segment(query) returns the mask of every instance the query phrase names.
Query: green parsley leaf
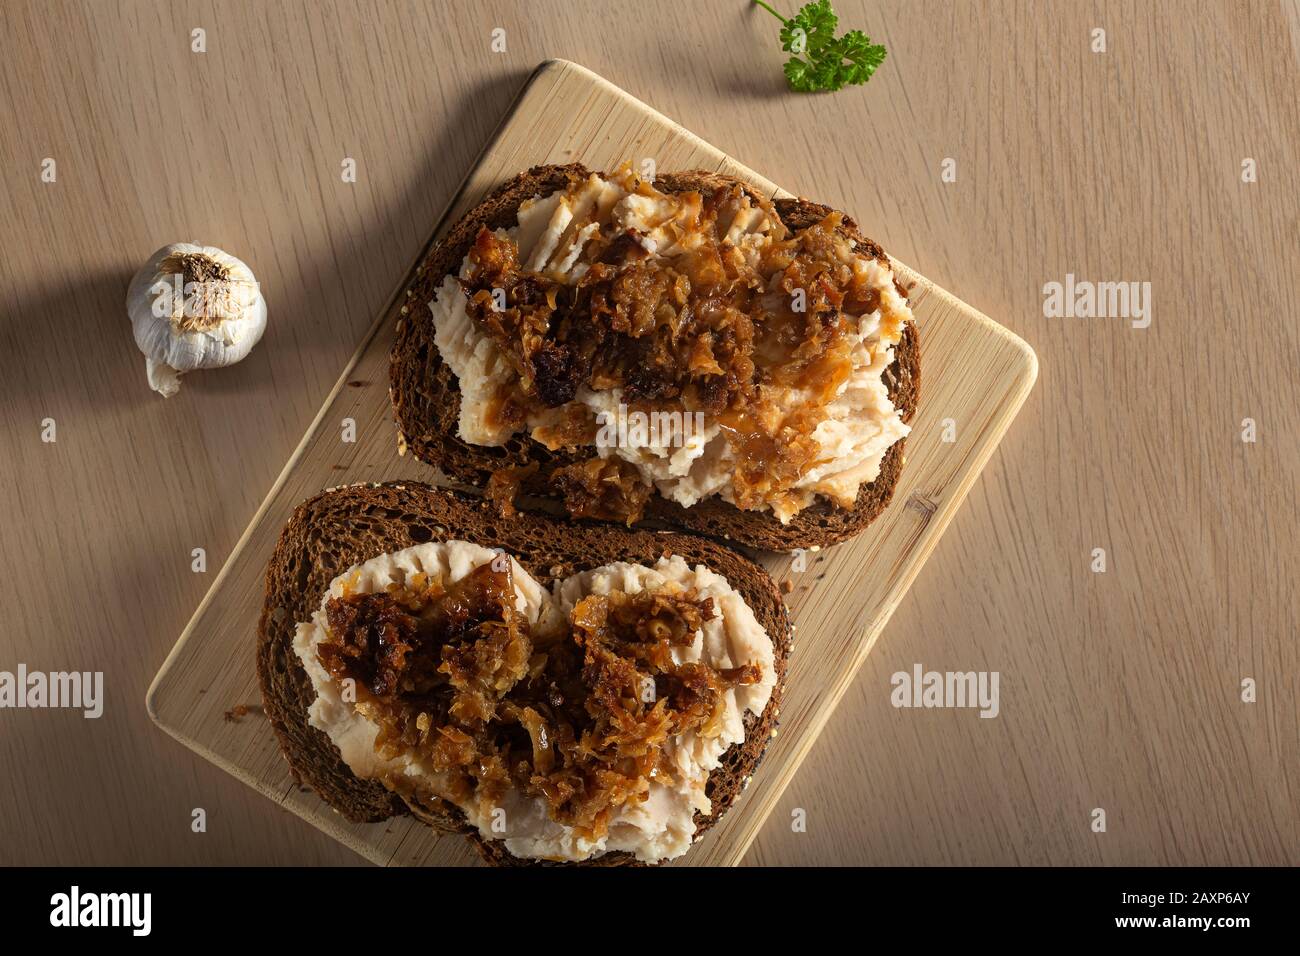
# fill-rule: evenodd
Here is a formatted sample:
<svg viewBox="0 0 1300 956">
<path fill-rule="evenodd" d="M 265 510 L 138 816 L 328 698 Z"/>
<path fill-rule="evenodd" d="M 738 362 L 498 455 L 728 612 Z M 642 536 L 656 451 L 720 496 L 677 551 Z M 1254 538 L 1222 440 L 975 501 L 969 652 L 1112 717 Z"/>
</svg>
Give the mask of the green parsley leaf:
<svg viewBox="0 0 1300 956">
<path fill-rule="evenodd" d="M 886 50 L 883 45 L 871 44 L 869 36 L 859 30 L 852 30 L 840 39 L 840 55 L 852 65 L 847 65 L 843 75 L 847 84 L 854 85 L 867 82 L 877 68 L 886 59 Z"/>
<path fill-rule="evenodd" d="M 829 0 L 815 0 L 804 5 L 793 18 L 785 19 L 763 0 L 753 1 L 781 20 L 780 41 L 783 50 L 793 54 L 784 66 L 784 73 L 791 90 L 798 92 L 832 91 L 867 82 L 886 57 L 886 50 L 882 45 L 872 44 L 869 37 L 861 30 L 852 30 L 837 39 L 838 19 Z"/>
<path fill-rule="evenodd" d="M 807 53 L 811 57 L 835 43 L 835 33 L 838 26 L 838 20 L 828 0 L 815 0 L 806 5 L 792 18 L 784 22 L 780 32 L 783 50 L 798 54 Z"/>
</svg>

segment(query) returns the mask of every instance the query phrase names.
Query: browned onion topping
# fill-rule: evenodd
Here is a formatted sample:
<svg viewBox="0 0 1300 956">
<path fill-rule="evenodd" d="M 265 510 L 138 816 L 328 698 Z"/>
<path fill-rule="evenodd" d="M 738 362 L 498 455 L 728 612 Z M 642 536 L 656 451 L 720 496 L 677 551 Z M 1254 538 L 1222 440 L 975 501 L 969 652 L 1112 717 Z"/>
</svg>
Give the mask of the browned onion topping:
<svg viewBox="0 0 1300 956">
<path fill-rule="evenodd" d="M 834 395 L 852 371 L 851 351 L 859 317 L 879 308 L 879 292 L 840 258 L 839 213 L 787 235 L 774 235 L 754 262 L 718 236 L 717 215 L 740 199 L 739 186 L 682 197 L 701 206 L 697 227 L 715 239 L 671 257 L 651 258 L 632 234 L 598 232 L 584 249 L 589 268 L 572 285 L 521 267 L 516 242 L 481 228 L 470 253 L 471 271 L 461 282 L 471 319 L 497 344 L 518 375 L 494 402 L 494 419 L 519 429 L 535 414 L 572 404 L 581 386 L 596 390 L 620 389 L 630 408 L 706 413 L 721 425 L 735 461 L 732 479 L 735 505 L 750 510 L 793 499 L 792 488 L 817 463 L 820 447 L 813 435 Z M 634 521 L 641 517 L 652 488 L 634 468 L 584 463 L 558 468 L 557 482 L 572 514 Z M 593 435 L 591 413 L 583 409 L 546 428 L 544 440 L 551 448 L 589 445 Z M 803 389 L 808 399 L 783 408 L 761 390 L 765 384 Z M 502 290 L 506 307 L 497 309 L 492 290 Z M 801 291 L 803 311 L 795 311 L 796 291 Z"/>
<path fill-rule="evenodd" d="M 545 800 L 549 816 L 594 841 L 605 835 L 612 814 L 623 804 L 646 799 L 650 779 L 672 780 L 664 746 L 675 737 L 692 731 L 707 736 L 720 732 L 728 689 L 760 681 L 762 673 L 756 665 L 720 670 L 699 662 L 674 663 L 672 648 L 691 645 L 698 630 L 716 615 L 712 599 L 672 586 L 631 594 L 618 592 L 581 599 L 560 633 L 537 634 L 516 607 L 512 573 L 487 563 L 448 587 L 435 580 L 379 592 L 331 598 L 326 604 L 327 636 L 318 646 L 319 660 L 335 680 L 353 679 L 359 687 L 357 710 L 380 727 L 375 747 L 383 757 L 414 750 L 439 773 L 438 795 L 460 804 L 476 799 L 483 808 L 497 806 L 508 788 Z"/>
</svg>

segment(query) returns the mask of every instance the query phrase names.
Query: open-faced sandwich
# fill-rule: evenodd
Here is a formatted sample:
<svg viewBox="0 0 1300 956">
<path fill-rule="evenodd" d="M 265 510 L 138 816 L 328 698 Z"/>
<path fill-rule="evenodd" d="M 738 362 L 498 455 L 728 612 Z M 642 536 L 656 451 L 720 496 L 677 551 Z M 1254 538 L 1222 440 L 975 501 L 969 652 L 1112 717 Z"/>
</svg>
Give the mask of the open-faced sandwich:
<svg viewBox="0 0 1300 956">
<path fill-rule="evenodd" d="M 727 810 L 748 781 L 774 731 L 790 643 L 790 624 L 778 591 L 762 568 L 719 544 L 687 534 L 639 531 L 521 514 L 505 523 L 486 502 L 415 483 L 333 488 L 300 505 L 286 526 L 271 559 L 257 645 L 257 669 L 267 714 L 297 778 L 352 821 L 377 821 L 406 812 L 439 829 L 467 833 L 490 862 L 652 863 L 678 857 Z"/>
<path fill-rule="evenodd" d="M 640 178 L 626 165 L 609 174 L 574 165 L 536 167 L 508 182 L 459 220 L 432 250 L 408 292 L 391 362 L 391 393 L 402 447 L 459 482 L 482 488 L 508 512 L 517 492 L 561 500 L 571 515 L 632 524 L 644 518 L 779 551 L 828 544 L 859 533 L 889 502 L 903 463 L 903 443 L 919 397 L 919 346 L 906 295 L 885 253 L 840 212 L 805 200 L 767 198 L 737 179 L 699 171 Z"/>
</svg>

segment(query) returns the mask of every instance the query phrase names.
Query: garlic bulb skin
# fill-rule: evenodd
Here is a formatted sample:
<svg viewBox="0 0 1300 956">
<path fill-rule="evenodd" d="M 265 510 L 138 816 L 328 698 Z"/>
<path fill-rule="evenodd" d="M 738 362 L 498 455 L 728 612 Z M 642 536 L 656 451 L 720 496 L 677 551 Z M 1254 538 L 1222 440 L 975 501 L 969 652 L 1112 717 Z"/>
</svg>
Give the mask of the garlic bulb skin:
<svg viewBox="0 0 1300 956">
<path fill-rule="evenodd" d="M 265 332 L 267 309 L 254 274 L 244 262 L 215 247 L 179 242 L 160 248 L 130 282 L 126 303 L 135 342 L 145 356 L 147 377 L 151 388 L 168 398 L 179 389 L 180 375 L 198 369 L 223 367 L 242 360 Z"/>
</svg>

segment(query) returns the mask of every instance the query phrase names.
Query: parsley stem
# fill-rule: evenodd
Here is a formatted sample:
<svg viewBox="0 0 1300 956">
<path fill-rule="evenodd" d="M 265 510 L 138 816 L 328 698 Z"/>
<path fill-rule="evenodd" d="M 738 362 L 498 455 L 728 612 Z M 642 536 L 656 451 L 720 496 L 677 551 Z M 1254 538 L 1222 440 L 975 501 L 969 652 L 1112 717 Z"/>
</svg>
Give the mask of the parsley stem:
<svg viewBox="0 0 1300 956">
<path fill-rule="evenodd" d="M 766 10 L 784 23 L 789 22 L 769 5 L 761 0 L 754 0 L 755 3 Z"/>
</svg>

